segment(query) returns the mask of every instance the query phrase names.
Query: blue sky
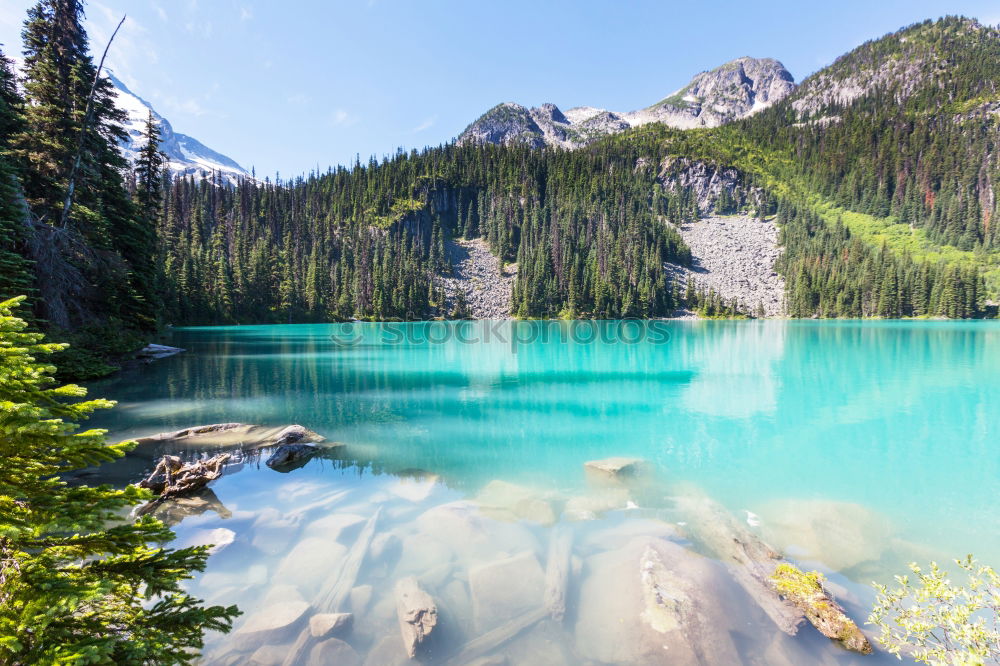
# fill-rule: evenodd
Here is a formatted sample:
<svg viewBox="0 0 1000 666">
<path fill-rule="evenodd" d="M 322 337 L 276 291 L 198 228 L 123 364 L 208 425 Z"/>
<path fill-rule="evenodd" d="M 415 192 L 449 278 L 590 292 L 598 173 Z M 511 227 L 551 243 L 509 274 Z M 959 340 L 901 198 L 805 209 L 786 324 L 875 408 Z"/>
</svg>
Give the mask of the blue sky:
<svg viewBox="0 0 1000 666">
<path fill-rule="evenodd" d="M 1000 22 L 1000 6 L 994 1 L 865 0 L 833 3 L 773 2 L 660 2 L 448 0 L 91 0 L 85 4 L 93 51 L 99 52 L 123 12 L 130 15 L 108 58 L 113 69 L 133 91 L 149 101 L 180 130 L 264 175 L 294 176 L 315 169 L 394 152 L 398 146 L 417 148 L 450 140 L 481 113 L 502 100 L 534 105 L 550 101 L 565 109 L 581 104 L 625 111 L 650 105 L 686 83 L 693 74 L 742 55 L 779 58 L 798 81 L 860 43 L 916 21 L 945 14 L 965 14 L 993 24 Z M 4 0 L 0 8 L 0 41 L 8 55 L 20 54 L 20 24 L 31 0 Z"/>
</svg>

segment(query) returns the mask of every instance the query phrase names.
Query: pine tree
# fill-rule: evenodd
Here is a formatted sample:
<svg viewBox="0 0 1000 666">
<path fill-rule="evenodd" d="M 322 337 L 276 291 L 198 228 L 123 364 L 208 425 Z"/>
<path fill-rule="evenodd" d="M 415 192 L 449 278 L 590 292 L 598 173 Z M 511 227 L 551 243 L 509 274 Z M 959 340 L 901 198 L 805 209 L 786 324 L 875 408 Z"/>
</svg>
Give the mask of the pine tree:
<svg viewBox="0 0 1000 666">
<path fill-rule="evenodd" d="M 122 457 L 135 443 L 107 444 L 102 430 L 79 431 L 73 422 L 87 417 L 94 410 L 114 406 L 106 400 L 77 401 L 86 391 L 74 385 L 51 388 L 53 367 L 35 360 L 66 346 L 43 342 L 41 334 L 25 333 L 26 322 L 11 315 L 20 298 L 0 303 L 0 450 L 0 661 L 7 664 L 188 664 L 196 660 L 205 630 L 228 631 L 238 609 L 208 606 L 184 593 L 179 584 L 193 572 L 203 570 L 208 553 L 205 547 L 171 550 L 152 545 L 169 541 L 174 535 L 160 522 L 147 516 L 133 523 L 120 521 L 123 510 L 148 497 L 148 492 L 131 485 L 123 490 L 67 484 L 62 478 L 65 473 Z"/>
</svg>

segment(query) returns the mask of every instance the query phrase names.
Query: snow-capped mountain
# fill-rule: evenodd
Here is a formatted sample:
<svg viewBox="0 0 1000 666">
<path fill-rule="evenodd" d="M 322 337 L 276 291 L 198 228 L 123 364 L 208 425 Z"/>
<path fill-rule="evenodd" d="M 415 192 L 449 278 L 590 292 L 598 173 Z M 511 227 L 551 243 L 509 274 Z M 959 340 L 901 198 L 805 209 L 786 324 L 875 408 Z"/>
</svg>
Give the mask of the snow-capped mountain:
<svg viewBox="0 0 1000 666">
<path fill-rule="evenodd" d="M 125 84 L 109 72 L 109 77 L 117 91 L 116 105 L 129 115 L 124 126 L 129 138 L 120 146 L 123 154 L 133 163 L 143 145 L 143 132 L 150 110 L 161 131 L 161 151 L 167 155 L 169 169 L 172 175 L 193 175 L 197 178 L 218 172 L 227 183 L 234 184 L 241 178 L 250 177 L 250 173 L 232 159 L 211 149 L 192 137 L 174 131 L 169 121 L 161 115 L 147 102 L 129 90 Z"/>
<path fill-rule="evenodd" d="M 531 109 L 509 101 L 495 106 L 470 125 L 458 138 L 459 143 L 525 143 L 534 147 L 549 145 L 573 148 L 585 145 L 602 136 L 653 122 L 659 122 L 677 128 L 714 127 L 755 113 L 783 99 L 796 89 L 793 77 L 778 60 L 743 57 L 697 75 L 685 86 L 664 99 L 646 108 L 628 112 L 617 112 L 591 107 L 576 107 L 563 112 L 551 102 Z"/>
</svg>

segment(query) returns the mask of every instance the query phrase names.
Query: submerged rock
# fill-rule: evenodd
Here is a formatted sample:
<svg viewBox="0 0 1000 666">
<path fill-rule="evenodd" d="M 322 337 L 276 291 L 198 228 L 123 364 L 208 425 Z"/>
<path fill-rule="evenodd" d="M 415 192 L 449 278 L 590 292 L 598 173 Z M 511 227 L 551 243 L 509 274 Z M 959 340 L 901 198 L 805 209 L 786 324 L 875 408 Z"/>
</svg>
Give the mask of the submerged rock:
<svg viewBox="0 0 1000 666">
<path fill-rule="evenodd" d="M 618 549 L 591 556 L 586 562 L 586 575 L 580 588 L 575 635 L 576 652 L 583 658 L 605 663 L 656 663 L 667 661 L 672 664 L 738 664 L 741 660 L 730 636 L 731 599 L 722 592 L 728 583 L 716 564 L 674 543 L 657 538 L 639 537 Z"/>
<path fill-rule="evenodd" d="M 420 645 L 424 643 L 431 634 L 436 626 L 438 613 L 436 604 L 431 596 L 424 590 L 420 586 L 416 579 L 412 577 L 405 577 L 396 582 L 394 592 L 395 596 L 397 616 L 405 650 L 410 658 L 414 658 Z"/>
<path fill-rule="evenodd" d="M 251 666 L 280 666 L 284 659 L 286 651 L 285 646 L 265 645 L 258 648 L 250 657 L 247 663 Z"/>
<path fill-rule="evenodd" d="M 271 469 L 285 467 L 299 463 L 305 463 L 315 455 L 319 450 L 316 445 L 309 443 L 280 444 L 268 458 L 265 463 Z"/>
<path fill-rule="evenodd" d="M 880 514 L 862 505 L 855 503 L 821 499 L 789 499 L 770 502 L 756 509 L 761 521 L 761 531 L 766 540 L 796 559 L 821 562 L 833 570 L 844 571 L 865 562 L 879 560 L 883 552 L 890 544 L 893 530 L 890 521 Z"/>
<path fill-rule="evenodd" d="M 545 492 L 500 480 L 493 480 L 484 487 L 477 496 L 476 501 L 481 507 L 484 514 L 498 520 L 525 520 L 551 526 L 557 521 L 557 515 Z"/>
<path fill-rule="evenodd" d="M 353 622 L 353 613 L 318 613 L 311 616 L 309 620 L 309 626 L 311 635 L 315 638 L 322 639 L 344 633 L 349 629 Z"/>
<path fill-rule="evenodd" d="M 354 649 L 347 643 L 337 638 L 329 638 L 313 647 L 305 666 L 358 666 L 362 665 L 362 659 Z"/>
<path fill-rule="evenodd" d="M 479 632 L 487 632 L 514 618 L 541 607 L 546 584 L 545 575 L 537 558 L 532 552 L 523 552 L 517 555 L 469 567 L 469 581 L 475 629 Z"/>
<path fill-rule="evenodd" d="M 316 589 L 316 580 L 323 580 L 328 576 L 335 576 L 339 570 L 347 553 L 347 548 L 339 543 L 316 537 L 305 537 L 282 559 L 275 572 L 273 580 L 288 584 L 296 585 L 303 590 Z"/>
<path fill-rule="evenodd" d="M 296 588 L 286 585 L 278 585 L 271 590 L 260 605 L 260 609 L 248 617 L 244 623 L 233 632 L 233 641 L 237 649 L 248 651 L 266 644 L 279 644 L 292 640 L 304 623 L 309 604 L 301 597 Z"/>
<path fill-rule="evenodd" d="M 589 479 L 601 482 L 613 481 L 620 483 L 628 483 L 647 474 L 649 470 L 648 462 L 640 458 L 620 457 L 613 457 L 605 459 L 589 461 L 583 464 Z"/>
</svg>

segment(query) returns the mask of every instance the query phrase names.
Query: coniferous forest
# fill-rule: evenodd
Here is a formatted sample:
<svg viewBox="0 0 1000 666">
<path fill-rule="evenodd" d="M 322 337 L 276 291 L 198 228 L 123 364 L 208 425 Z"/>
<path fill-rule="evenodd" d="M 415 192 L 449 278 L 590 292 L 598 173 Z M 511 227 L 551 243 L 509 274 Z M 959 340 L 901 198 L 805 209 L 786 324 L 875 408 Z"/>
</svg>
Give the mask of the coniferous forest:
<svg viewBox="0 0 1000 666">
<path fill-rule="evenodd" d="M 734 307 L 673 282 L 664 264 L 688 264 L 691 256 L 674 225 L 705 214 L 743 212 L 762 217 L 778 216 L 784 253 L 777 267 L 787 280 L 786 311 L 795 317 L 983 316 L 992 287 L 983 279 L 996 245 L 996 117 L 978 109 L 1000 79 L 994 41 L 969 31 L 963 18 L 911 26 L 913 48 L 929 50 L 952 63 L 947 91 L 933 76 L 902 105 L 889 103 L 901 95 L 895 79 L 849 105 L 794 107 L 796 95 L 753 117 L 713 130 L 678 131 L 654 125 L 611 136 L 575 151 L 514 145 L 445 145 L 342 166 L 289 181 L 246 179 L 232 187 L 219 178 L 169 177 L 158 149 L 158 127 L 150 117 L 140 158 L 129 166 L 117 151 L 121 120 L 108 79 L 97 77 L 86 36 L 77 19 L 79 2 L 39 2 L 25 22 L 23 73 L 2 60 L 0 93 L 1 295 L 28 294 L 32 322 L 78 341 L 80 372 L 100 371 L 100 358 L 122 351 L 162 325 L 451 317 L 436 277 L 449 273 L 448 239 L 483 237 L 498 258 L 518 265 L 511 312 L 520 317 L 663 317 L 685 306 L 711 313 L 735 313 Z M 741 183 L 705 209 L 690 190 L 672 183 L 661 166 L 676 155 L 739 168 Z M 960 252 L 962 260 L 947 260 L 867 237 L 850 216 L 919 228 L 929 242 Z M 865 44 L 813 78 L 863 67 L 896 39 Z M 809 117 L 832 113 L 839 121 L 809 123 Z"/>
</svg>

